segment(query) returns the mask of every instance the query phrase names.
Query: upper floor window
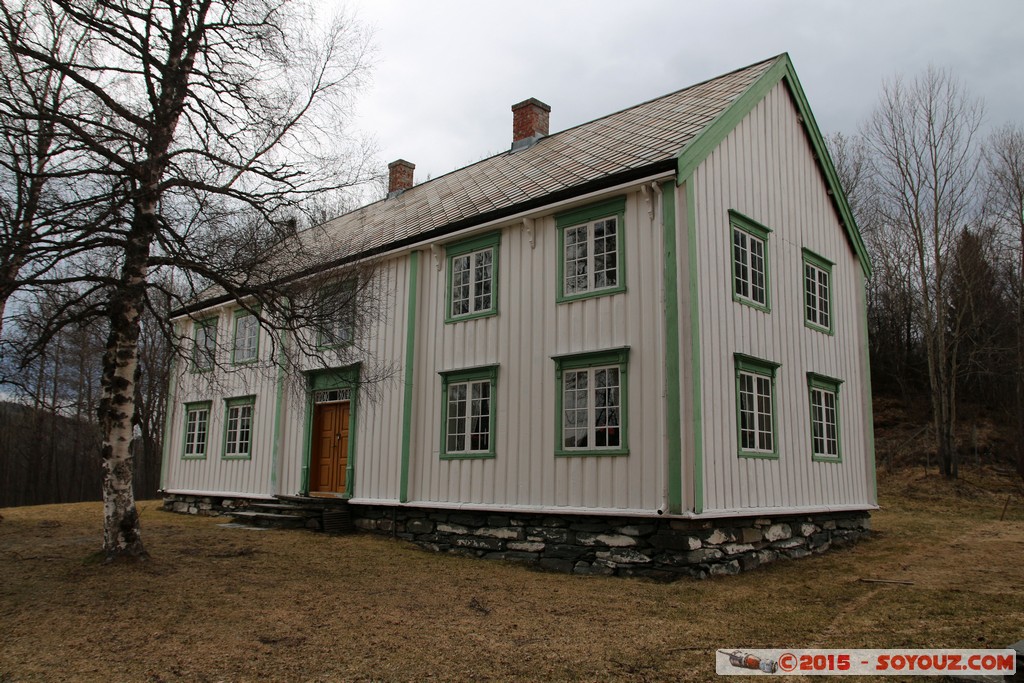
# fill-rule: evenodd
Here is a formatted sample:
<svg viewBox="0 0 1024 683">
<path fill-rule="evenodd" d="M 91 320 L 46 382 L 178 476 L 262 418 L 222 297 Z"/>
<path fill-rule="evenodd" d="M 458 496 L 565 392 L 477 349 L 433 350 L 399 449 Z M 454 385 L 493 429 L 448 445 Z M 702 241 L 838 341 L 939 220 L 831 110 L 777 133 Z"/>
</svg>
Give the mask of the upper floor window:
<svg viewBox="0 0 1024 683">
<path fill-rule="evenodd" d="M 619 198 L 559 214 L 555 218 L 559 238 L 558 301 L 564 301 L 625 291 L 624 235 L 625 197 Z"/>
<path fill-rule="evenodd" d="M 232 362 L 236 364 L 255 361 L 258 353 L 259 323 L 257 316 L 249 311 L 242 309 L 235 312 L 234 323 L 234 333 Z"/>
<path fill-rule="evenodd" d="M 446 322 L 461 320 L 497 314 L 498 276 L 497 268 L 500 239 L 500 233 L 496 232 L 456 243 L 446 247 L 448 274 L 447 307 Z"/>
<path fill-rule="evenodd" d="M 775 400 L 775 375 L 779 364 L 740 354 L 734 354 L 737 394 L 737 420 L 739 455 L 745 457 L 778 458 Z"/>
<path fill-rule="evenodd" d="M 769 271 L 768 266 L 768 239 L 772 230 L 734 211 L 729 211 L 732 248 L 732 264 L 733 298 L 737 301 L 765 311 L 770 311 Z"/>
<path fill-rule="evenodd" d="M 627 426 L 627 383 L 628 347 L 611 351 L 556 357 L 556 401 L 557 411 L 556 436 L 556 455 L 628 455 Z"/>
<path fill-rule="evenodd" d="M 804 248 L 803 253 L 803 267 L 805 324 L 809 327 L 829 334 L 833 333 L 832 314 L 832 270 L 834 263 Z"/>
<path fill-rule="evenodd" d="M 342 346 L 350 344 L 354 341 L 355 332 L 357 284 L 353 281 L 345 281 L 325 288 L 320 294 L 319 309 L 318 314 L 320 325 L 318 333 L 318 346 L 323 348 Z"/>
<path fill-rule="evenodd" d="M 193 354 L 192 358 L 194 371 L 198 372 L 210 370 L 215 366 L 216 353 L 217 318 L 211 318 L 194 322 L 195 328 Z"/>
</svg>

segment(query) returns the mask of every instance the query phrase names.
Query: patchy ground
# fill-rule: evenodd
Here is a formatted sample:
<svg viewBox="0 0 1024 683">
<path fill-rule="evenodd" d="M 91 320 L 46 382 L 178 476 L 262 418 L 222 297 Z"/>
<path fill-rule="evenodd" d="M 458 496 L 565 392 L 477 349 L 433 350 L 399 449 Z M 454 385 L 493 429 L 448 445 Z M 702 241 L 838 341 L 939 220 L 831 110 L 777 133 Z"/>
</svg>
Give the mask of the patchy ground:
<svg viewBox="0 0 1024 683">
<path fill-rule="evenodd" d="M 1018 481 L 969 471 L 956 486 L 918 471 L 886 476 L 880 486 L 884 509 L 874 516 L 875 537 L 852 548 L 794 562 L 781 562 L 738 577 L 662 584 L 637 580 L 545 574 L 513 565 L 426 553 L 391 539 L 366 536 L 331 537 L 302 531 L 257 531 L 221 527 L 223 519 L 189 517 L 160 512 L 158 502 L 142 503 L 143 537 L 154 559 L 140 566 L 102 566 L 84 561 L 99 545 L 100 504 L 3 509 L 0 524 L 0 683 L 27 681 L 89 681 L 588 680 L 714 680 L 714 649 L 722 647 L 1003 647 L 1024 637 L 1024 500 Z M 860 582 L 861 578 L 909 580 L 913 585 Z"/>
</svg>

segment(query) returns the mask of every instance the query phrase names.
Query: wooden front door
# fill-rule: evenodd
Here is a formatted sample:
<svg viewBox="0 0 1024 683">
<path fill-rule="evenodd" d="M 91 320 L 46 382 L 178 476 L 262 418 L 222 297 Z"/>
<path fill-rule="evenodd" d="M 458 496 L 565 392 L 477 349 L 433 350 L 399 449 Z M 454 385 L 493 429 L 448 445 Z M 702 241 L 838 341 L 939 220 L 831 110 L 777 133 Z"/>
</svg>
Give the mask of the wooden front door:
<svg viewBox="0 0 1024 683">
<path fill-rule="evenodd" d="M 310 470 L 310 493 L 344 493 L 346 489 L 346 473 L 348 453 L 350 404 L 347 402 L 315 404 L 313 431 L 313 439 Z"/>
</svg>

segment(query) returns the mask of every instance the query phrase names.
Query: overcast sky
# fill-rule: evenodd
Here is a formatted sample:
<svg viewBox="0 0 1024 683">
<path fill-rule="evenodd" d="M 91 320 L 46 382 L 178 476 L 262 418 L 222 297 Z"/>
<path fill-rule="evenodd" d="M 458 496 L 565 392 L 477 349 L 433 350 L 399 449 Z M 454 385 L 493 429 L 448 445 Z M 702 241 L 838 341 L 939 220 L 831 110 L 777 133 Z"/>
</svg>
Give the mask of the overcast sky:
<svg viewBox="0 0 1024 683">
<path fill-rule="evenodd" d="M 357 126 L 377 141 L 384 164 L 401 157 L 416 164 L 416 182 L 437 176 L 509 148 L 511 141 L 511 104 L 533 96 L 551 105 L 551 132 L 556 132 L 784 52 L 789 52 L 822 132 L 853 132 L 874 107 L 882 81 L 898 74 L 913 78 L 930 64 L 951 69 L 986 106 L 988 127 L 1013 121 L 1024 126 L 1024 0 L 772 0 L 752 1 L 613 0 L 524 2 L 490 2 L 483 0 L 348 0 L 345 5 L 375 29 L 378 54 L 373 79 L 359 99 Z"/>
</svg>

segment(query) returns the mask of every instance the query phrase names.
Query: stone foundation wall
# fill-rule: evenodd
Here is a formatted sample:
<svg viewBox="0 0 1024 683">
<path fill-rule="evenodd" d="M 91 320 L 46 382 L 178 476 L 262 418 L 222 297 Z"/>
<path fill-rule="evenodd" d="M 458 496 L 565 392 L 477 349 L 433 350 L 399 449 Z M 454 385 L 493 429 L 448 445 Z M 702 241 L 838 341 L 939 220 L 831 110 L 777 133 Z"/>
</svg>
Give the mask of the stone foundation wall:
<svg viewBox="0 0 1024 683">
<path fill-rule="evenodd" d="M 734 574 L 780 559 L 796 559 L 852 543 L 869 534 L 870 520 L 868 512 L 836 513 L 768 518 L 759 517 L 701 520 L 622 518 L 544 514 L 478 513 L 377 506 L 351 505 L 356 527 L 367 531 L 397 536 L 430 550 L 484 558 L 527 563 L 552 571 L 605 575 L 640 576 L 662 579 Z"/>
<path fill-rule="evenodd" d="M 206 516 L 218 516 L 224 514 L 228 514 L 233 510 L 243 510 L 249 506 L 250 501 L 245 499 L 208 496 L 201 496 L 170 494 L 165 494 L 163 498 L 163 511 Z"/>
<path fill-rule="evenodd" d="M 781 559 L 797 559 L 855 542 L 870 532 L 870 517 L 868 512 L 839 512 L 824 514 L 694 520 L 654 518 L 628 518 L 576 515 L 468 512 L 370 505 L 348 505 L 357 529 L 404 539 L 431 551 L 530 564 L 546 570 L 581 574 L 639 576 L 661 579 L 735 574 Z M 164 499 L 164 510 L 181 513 L 214 516 L 246 509 L 253 500 L 167 494 Z"/>
</svg>

